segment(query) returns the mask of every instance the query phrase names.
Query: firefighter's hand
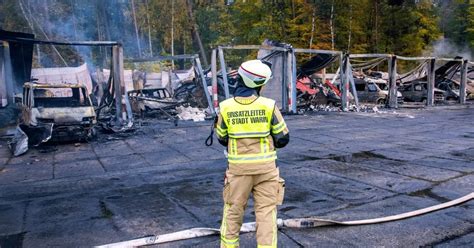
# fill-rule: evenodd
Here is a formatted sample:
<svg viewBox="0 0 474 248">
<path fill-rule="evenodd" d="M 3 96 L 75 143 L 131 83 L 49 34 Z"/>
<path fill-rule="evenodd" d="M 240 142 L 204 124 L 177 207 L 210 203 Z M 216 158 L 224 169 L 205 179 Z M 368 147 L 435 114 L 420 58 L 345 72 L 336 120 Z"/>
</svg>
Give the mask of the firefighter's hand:
<svg viewBox="0 0 474 248">
<path fill-rule="evenodd" d="M 214 124 L 213 125 L 215 129 L 217 126 L 218 121 L 218 117 L 216 116 L 214 119 Z"/>
</svg>

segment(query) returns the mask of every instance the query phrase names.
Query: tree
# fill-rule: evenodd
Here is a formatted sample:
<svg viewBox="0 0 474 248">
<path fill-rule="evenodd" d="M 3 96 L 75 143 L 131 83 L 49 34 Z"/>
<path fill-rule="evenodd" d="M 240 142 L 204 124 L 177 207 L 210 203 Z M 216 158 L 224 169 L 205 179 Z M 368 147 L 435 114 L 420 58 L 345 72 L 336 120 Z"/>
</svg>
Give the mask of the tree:
<svg viewBox="0 0 474 248">
<path fill-rule="evenodd" d="M 461 47 L 470 47 L 471 53 L 474 53 L 474 2 L 471 0 L 453 0 L 448 2 L 452 6 L 450 11 L 447 14 L 443 15 L 443 19 L 441 20 L 441 24 L 443 28 L 444 36 L 448 39 L 452 41 L 456 44 Z M 442 12 L 444 8 L 446 8 L 447 3 L 443 2 L 439 3 L 439 11 Z"/>
<path fill-rule="evenodd" d="M 407 2 L 409 1 L 389 1 L 381 8 L 385 14 L 381 21 L 381 27 L 383 34 L 380 46 L 383 52 L 390 53 L 394 53 L 402 55 L 420 55 L 427 46 L 433 41 L 439 38 L 440 33 L 436 24 L 437 19 L 434 15 L 433 7 L 429 1 Z"/>
<path fill-rule="evenodd" d="M 173 47 L 176 54 L 206 52 L 208 57 L 213 47 L 224 44 L 261 44 L 266 38 L 292 44 L 295 47 L 306 48 L 346 50 L 352 53 L 394 53 L 404 55 L 420 55 L 442 33 L 459 45 L 474 47 L 474 8 L 471 0 L 304 0 L 279 1 L 259 0 L 247 1 L 239 0 L 227 5 L 228 1 L 216 0 L 176 0 L 170 1 L 148 0 L 108 0 L 106 5 L 104 1 L 84 0 L 0 0 L 0 26 L 5 29 L 32 32 L 44 40 L 47 35 L 50 39 L 61 40 L 114 40 L 123 43 L 125 57 L 135 57 L 146 54 L 170 54 Z M 68 63 L 77 64 L 85 60 L 104 65 L 111 53 L 106 48 L 79 48 L 57 47 L 59 51 Z M 51 47 L 42 47 L 40 51 L 45 63 L 50 59 L 51 64 L 60 64 L 60 59 Z M 242 56 L 255 57 L 254 53 L 238 56 L 231 54 L 226 58 L 242 61 Z M 19 3 L 24 3 L 25 14 L 22 14 Z M 202 47 L 197 37 L 196 31 L 200 34 Z"/>
<path fill-rule="evenodd" d="M 467 33 L 466 37 L 467 39 L 467 43 L 471 50 L 471 54 L 474 54 L 474 2 L 472 1 L 470 1 L 470 3 L 467 9 L 468 14 L 467 17 L 466 31 Z"/>
</svg>

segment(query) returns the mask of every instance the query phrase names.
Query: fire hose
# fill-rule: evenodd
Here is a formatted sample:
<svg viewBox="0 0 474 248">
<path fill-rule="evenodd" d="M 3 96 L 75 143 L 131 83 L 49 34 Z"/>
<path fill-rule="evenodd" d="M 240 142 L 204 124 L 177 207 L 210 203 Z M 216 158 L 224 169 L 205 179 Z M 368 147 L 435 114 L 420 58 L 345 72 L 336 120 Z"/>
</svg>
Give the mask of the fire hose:
<svg viewBox="0 0 474 248">
<path fill-rule="evenodd" d="M 314 217 L 291 219 L 278 219 L 277 224 L 278 228 L 286 227 L 295 228 L 309 228 L 326 226 L 337 225 L 349 226 L 360 225 L 374 224 L 400 220 L 417 216 L 452 207 L 469 201 L 474 199 L 474 192 L 467 195 L 448 202 L 421 209 L 400 214 L 377 218 L 351 221 L 338 221 L 318 218 Z M 220 229 L 208 228 L 193 228 L 185 230 L 161 235 L 153 235 L 141 238 L 125 241 L 97 246 L 95 247 L 102 248 L 132 247 L 156 244 L 160 244 L 169 242 L 189 239 L 207 236 L 216 235 L 220 233 Z M 255 222 L 249 222 L 242 225 L 240 232 L 243 233 L 253 232 L 256 230 L 256 226 Z"/>
</svg>

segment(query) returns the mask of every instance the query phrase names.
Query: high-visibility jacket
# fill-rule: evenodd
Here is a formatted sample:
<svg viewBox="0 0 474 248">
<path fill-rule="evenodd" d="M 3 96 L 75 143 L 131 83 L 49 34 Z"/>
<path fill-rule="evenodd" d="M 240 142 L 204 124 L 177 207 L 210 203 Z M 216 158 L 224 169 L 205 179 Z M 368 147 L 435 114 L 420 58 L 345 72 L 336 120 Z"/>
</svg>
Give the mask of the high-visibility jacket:
<svg viewBox="0 0 474 248">
<path fill-rule="evenodd" d="M 239 168 L 239 172 L 243 174 L 257 174 L 275 167 L 275 161 L 277 158 L 274 141 L 280 137 L 288 134 L 288 129 L 276 105 L 274 100 L 260 96 L 252 96 L 248 97 L 237 97 L 228 99 L 220 103 L 220 111 L 218 123 L 216 127 L 216 132 L 220 141 L 225 139 L 228 147 L 228 154 L 229 170 L 233 167 Z"/>
</svg>

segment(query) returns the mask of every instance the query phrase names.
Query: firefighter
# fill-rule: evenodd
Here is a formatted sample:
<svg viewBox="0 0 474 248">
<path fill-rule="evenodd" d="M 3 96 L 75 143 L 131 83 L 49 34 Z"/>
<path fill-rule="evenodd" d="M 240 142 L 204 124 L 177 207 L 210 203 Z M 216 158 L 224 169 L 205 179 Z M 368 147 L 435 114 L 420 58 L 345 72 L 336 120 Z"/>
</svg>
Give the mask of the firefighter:
<svg viewBox="0 0 474 248">
<path fill-rule="evenodd" d="M 238 85 L 234 93 L 234 97 L 219 103 L 220 111 L 216 125 L 216 133 L 220 144 L 227 147 L 228 166 L 225 177 L 223 192 L 224 203 L 223 216 L 220 232 L 221 236 L 221 247 L 231 248 L 239 247 L 239 232 L 242 224 L 244 213 L 250 193 L 254 196 L 254 208 L 256 219 L 256 235 L 258 247 L 277 247 L 277 206 L 282 204 L 284 192 L 284 180 L 279 177 L 279 170 L 276 164 L 276 148 L 283 148 L 289 141 L 289 132 L 284 120 L 274 100 L 260 96 L 261 89 L 269 80 L 272 74 L 270 66 L 265 62 L 258 60 L 252 60 L 242 63 L 238 70 Z"/>
</svg>

